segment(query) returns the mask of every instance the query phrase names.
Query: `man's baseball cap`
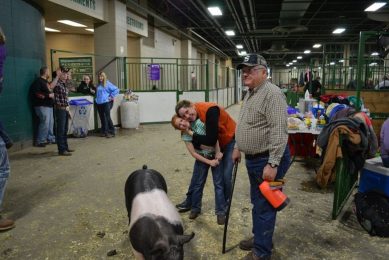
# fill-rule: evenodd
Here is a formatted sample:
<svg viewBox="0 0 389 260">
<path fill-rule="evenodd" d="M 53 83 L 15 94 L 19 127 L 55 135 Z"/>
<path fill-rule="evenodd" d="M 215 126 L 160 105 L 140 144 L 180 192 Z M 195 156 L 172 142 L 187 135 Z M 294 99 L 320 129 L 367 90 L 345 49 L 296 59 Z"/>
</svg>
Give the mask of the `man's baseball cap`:
<svg viewBox="0 0 389 260">
<path fill-rule="evenodd" d="M 249 54 L 245 56 L 242 62 L 243 63 L 238 64 L 237 69 L 239 70 L 243 68 L 245 66 L 250 66 L 250 67 L 259 65 L 263 66 L 267 68 L 267 63 L 264 57 L 258 54 Z"/>
<path fill-rule="evenodd" d="M 65 67 L 62 65 L 60 65 L 60 68 L 61 72 L 67 73 L 67 71 L 68 73 L 70 69 Z"/>
</svg>

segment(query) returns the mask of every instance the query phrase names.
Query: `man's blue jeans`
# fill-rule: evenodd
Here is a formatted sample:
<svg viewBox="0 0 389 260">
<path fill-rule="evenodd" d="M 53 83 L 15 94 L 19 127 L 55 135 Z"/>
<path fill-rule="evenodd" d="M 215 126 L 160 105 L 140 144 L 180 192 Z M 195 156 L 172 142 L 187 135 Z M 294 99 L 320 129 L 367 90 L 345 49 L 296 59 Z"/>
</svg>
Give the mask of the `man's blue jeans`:
<svg viewBox="0 0 389 260">
<path fill-rule="evenodd" d="M 37 137 L 37 143 L 46 143 L 47 141 L 51 142 L 55 142 L 55 137 L 53 133 L 54 120 L 53 115 L 53 107 L 38 106 L 34 107 L 36 115 L 37 115 L 39 119 L 39 123 Z"/>
<path fill-rule="evenodd" d="M 233 166 L 234 164 L 232 160 L 232 155 L 235 143 L 235 139 L 233 139 L 222 149 L 223 155 L 223 157 L 221 163 L 219 167 L 221 167 L 221 172 L 223 173 L 224 193 L 225 200 L 227 201 L 230 199 L 232 186 L 232 176 Z"/>
<path fill-rule="evenodd" d="M 262 157 L 250 160 L 246 159 L 246 166 L 250 182 L 250 189 L 251 203 L 253 204 L 252 215 L 253 222 L 254 244 L 253 250 L 255 255 L 261 257 L 266 257 L 271 256 L 272 244 L 272 239 L 274 231 L 276 218 L 276 212 L 277 212 L 261 193 L 258 187 L 258 178 L 262 176 L 264 167 L 267 165 L 269 157 Z M 277 169 L 277 174 L 275 179 L 280 179 L 284 177 L 290 165 L 290 155 L 288 146 L 287 146 L 281 161 Z"/>
<path fill-rule="evenodd" d="M 0 140 L 0 209 L 2 204 L 7 181 L 9 176 L 10 171 L 10 167 L 9 163 L 7 150 L 5 144 L 5 143 L 1 137 Z"/>
<path fill-rule="evenodd" d="M 208 174 L 209 167 L 211 168 L 213 179 L 214 188 L 215 196 L 215 211 L 216 215 L 225 215 L 226 207 L 226 201 L 224 196 L 223 181 L 223 176 L 220 170 L 220 166 L 216 167 L 210 167 L 210 165 L 204 163 L 196 160 L 194 166 L 192 177 L 190 185 L 188 189 L 187 196 L 185 203 L 186 205 L 191 207 L 191 211 L 199 213 L 201 212 L 203 191 L 206 181 Z"/>
<path fill-rule="evenodd" d="M 68 150 L 67 134 L 68 132 L 68 111 L 67 111 L 63 109 L 55 109 L 56 125 L 56 138 L 58 150 L 59 153 L 62 153 Z"/>
</svg>

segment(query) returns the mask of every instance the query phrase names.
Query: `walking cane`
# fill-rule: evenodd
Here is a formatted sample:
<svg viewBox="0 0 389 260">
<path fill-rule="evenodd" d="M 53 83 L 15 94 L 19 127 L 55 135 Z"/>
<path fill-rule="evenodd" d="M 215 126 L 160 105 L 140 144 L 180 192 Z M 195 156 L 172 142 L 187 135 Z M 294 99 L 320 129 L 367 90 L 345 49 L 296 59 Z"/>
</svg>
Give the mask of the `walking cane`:
<svg viewBox="0 0 389 260">
<path fill-rule="evenodd" d="M 227 231 L 229 219 L 230 210 L 232 201 L 233 194 L 236 177 L 238 166 L 238 162 L 235 162 L 234 167 L 232 178 L 232 182 L 231 193 L 229 200 L 229 204 L 227 209 L 225 222 L 224 227 L 223 241 L 222 250 L 223 255 L 226 251 L 225 249 L 226 245 Z"/>
</svg>

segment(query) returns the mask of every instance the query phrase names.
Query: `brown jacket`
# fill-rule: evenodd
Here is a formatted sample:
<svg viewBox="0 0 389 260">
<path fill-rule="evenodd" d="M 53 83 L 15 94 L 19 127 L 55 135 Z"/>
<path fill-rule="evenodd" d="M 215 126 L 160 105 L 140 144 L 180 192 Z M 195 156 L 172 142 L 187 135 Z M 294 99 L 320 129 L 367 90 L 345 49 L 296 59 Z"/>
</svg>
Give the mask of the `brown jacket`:
<svg viewBox="0 0 389 260">
<path fill-rule="evenodd" d="M 340 125 L 333 130 L 330 135 L 324 159 L 317 173 L 316 177 L 316 181 L 321 188 L 326 188 L 327 184 L 335 181 L 335 166 L 337 158 L 342 158 L 343 156 L 341 148 L 339 144 L 339 134 L 347 134 L 349 140 L 354 144 L 361 144 L 361 137 L 359 133 L 354 133 L 347 127 L 343 125 Z"/>
</svg>

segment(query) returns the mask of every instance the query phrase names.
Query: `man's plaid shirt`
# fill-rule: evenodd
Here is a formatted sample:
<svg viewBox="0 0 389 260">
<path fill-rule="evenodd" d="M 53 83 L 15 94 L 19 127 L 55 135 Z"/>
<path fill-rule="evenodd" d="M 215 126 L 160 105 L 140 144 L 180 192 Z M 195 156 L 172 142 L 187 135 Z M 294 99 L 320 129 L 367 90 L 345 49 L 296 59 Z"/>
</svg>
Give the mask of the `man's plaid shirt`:
<svg viewBox="0 0 389 260">
<path fill-rule="evenodd" d="M 266 81 L 252 90 L 249 90 L 244 99 L 238 120 L 236 132 L 236 145 L 238 149 L 246 154 L 255 154 L 269 151 L 269 163 L 273 163 L 279 165 L 287 144 L 288 137 L 287 126 L 287 106 L 285 96 L 278 87 L 266 80 Z"/>
<path fill-rule="evenodd" d="M 54 98 L 54 102 L 55 106 L 60 107 L 65 107 L 69 106 L 68 101 L 68 90 L 64 82 L 60 80 L 59 79 L 56 85 L 53 90 L 55 99 Z"/>
</svg>

